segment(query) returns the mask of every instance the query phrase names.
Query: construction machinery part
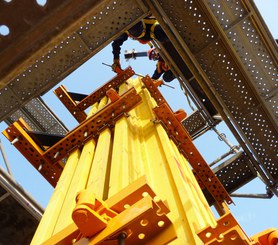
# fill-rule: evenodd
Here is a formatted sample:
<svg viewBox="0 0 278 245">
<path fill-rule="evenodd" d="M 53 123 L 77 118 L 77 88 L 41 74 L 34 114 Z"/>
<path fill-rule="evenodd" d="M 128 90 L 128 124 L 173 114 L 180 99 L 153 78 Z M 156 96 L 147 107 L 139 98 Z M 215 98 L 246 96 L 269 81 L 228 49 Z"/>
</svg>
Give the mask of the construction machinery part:
<svg viewBox="0 0 278 245">
<path fill-rule="evenodd" d="M 5 119 L 5 122 L 9 125 L 21 118 L 26 122 L 33 131 L 41 132 L 51 134 L 55 134 L 64 135 L 68 132 L 68 128 L 64 125 L 54 112 L 49 108 L 41 97 L 38 97 L 33 99 L 27 103 L 17 111 L 12 114 Z"/>
<path fill-rule="evenodd" d="M 237 139 L 243 149 L 248 155 L 266 185 L 277 195 L 277 156 L 276 152 L 277 132 L 277 91 L 276 86 L 277 62 L 277 45 L 268 33 L 268 29 L 260 19 L 258 12 L 253 1 L 198 1 L 177 1 L 174 6 L 169 0 L 150 1 L 149 5 L 152 12 L 157 18 L 175 48 L 179 52 L 179 57 L 172 56 L 172 50 L 166 47 L 163 51 L 173 65 L 182 59 L 189 68 L 197 81 Z M 181 21 L 187 25 L 180 25 Z"/>
<path fill-rule="evenodd" d="M 185 127 L 187 131 L 190 135 L 193 140 L 204 133 L 208 130 L 210 129 L 210 127 L 200 112 L 198 111 L 199 110 L 195 111 L 186 117 L 182 122 L 183 126 Z"/>
<path fill-rule="evenodd" d="M 71 131 L 62 139 L 54 145 L 44 151 L 28 134 L 26 131 L 30 130 L 27 124 L 20 120 L 9 126 L 3 133 L 15 146 L 35 168 L 39 170 L 42 175 L 54 186 L 55 186 L 61 174 L 64 164 L 59 161 L 68 156 L 68 154 L 76 148 L 82 147 L 86 141 L 93 138 L 97 138 L 100 132 L 104 129 L 113 125 L 115 120 L 124 115 L 141 101 L 141 97 L 136 92 L 134 88 L 132 88 L 117 99 L 114 103 L 109 103 L 108 105 L 93 116 L 85 120 L 81 124 Z"/>
<path fill-rule="evenodd" d="M 217 203 L 221 204 L 225 200 L 229 204 L 233 203 L 228 193 L 208 165 L 197 149 L 192 142 L 191 138 L 182 125 L 180 121 L 177 120 L 169 106 L 165 103 L 164 103 L 154 109 L 157 118 L 162 124 L 169 136 L 176 144 L 179 149 L 182 153 L 186 157 L 193 168 L 196 174 L 203 184 L 214 198 Z"/>
<path fill-rule="evenodd" d="M 63 85 L 59 86 L 54 92 L 56 95 L 68 110 L 79 123 L 80 123 L 86 119 L 87 115 L 86 113 L 78 108 L 76 104 L 77 104 L 72 98 Z"/>
<path fill-rule="evenodd" d="M 278 229 L 272 228 L 270 228 L 255 235 L 251 237 L 254 241 L 261 245 L 274 245 L 278 244 Z"/>
<path fill-rule="evenodd" d="M 26 129 L 31 131 L 28 125 L 21 119 L 10 125 L 7 129 L 2 132 L 7 138 L 21 153 L 42 175 L 54 188 L 61 174 L 63 167 L 63 163 L 56 162 L 56 164 L 54 164 L 47 159 L 44 155 L 45 151 L 30 137 L 26 131 Z"/>
<path fill-rule="evenodd" d="M 183 64 L 189 68 L 196 82 L 198 82 L 209 99 L 225 121 L 247 154 L 267 185 L 273 189 L 277 184 L 277 170 L 274 145 L 276 141 L 277 128 L 276 109 L 275 71 L 277 71 L 277 44 L 272 38 L 253 1 L 191 1 L 176 1 L 174 6 L 170 0 L 150 1 L 95 1 L 91 4 L 87 1 L 81 4 L 64 0 L 58 3 L 50 0 L 43 6 L 33 2 L 27 2 L 28 6 L 13 1 L 0 3 L 3 14 L 1 18 L 10 31 L 6 36 L 1 35 L 3 50 L 1 58 L 10 62 L 2 62 L 0 109 L 0 118 L 5 118 L 33 98 L 45 92 L 78 67 L 125 30 L 135 24 L 138 20 L 151 13 L 156 17 L 166 33 L 178 56 L 173 58 L 171 51 L 159 44 L 177 76 L 182 79 L 182 84 L 186 86 L 187 78 L 182 69 Z M 216 123 L 203 108 L 200 112 L 210 125 Z M 15 11 L 22 14 L 17 19 L 17 25 L 10 22 L 10 17 Z M 50 31 L 45 26 L 58 26 Z M 43 15 L 33 15 L 43 10 Z M 26 19 L 30 20 L 30 15 L 33 19 L 26 24 Z M 14 48 L 15 44 L 22 49 Z M 186 22 L 186 28 L 181 24 Z M 270 150 L 268 155 L 263 153 Z M 78 18 L 73 20 L 72 15 Z M 66 14 L 71 13 L 70 18 Z M 181 61 L 181 65 L 175 65 Z"/>
<path fill-rule="evenodd" d="M 147 14 L 147 9 L 143 4 L 134 0 L 126 2 L 125 0 L 113 1 L 114 0 L 94 1 L 87 0 L 82 2 L 67 0 L 60 1 L 50 0 L 46 1 L 45 6 L 41 6 L 35 1 L 29 0 L 23 4 L 16 1 L 1 1 L 0 4 L 1 13 L 0 20 L 9 30 L 9 34 L 5 36 L 1 35 L 0 80 L 0 119 L 3 120 L 33 98 L 37 97 L 52 88 L 73 71 L 111 42 L 123 30 L 130 27 Z M 15 17 L 14 13 L 20 13 Z"/>
<path fill-rule="evenodd" d="M 218 204 L 221 204 L 225 200 L 229 204 L 233 203 L 229 195 L 221 183 L 217 178 L 199 152 L 194 145 L 190 136 L 186 130 L 183 126 L 181 122 L 184 118 L 182 120 L 178 120 L 178 119 L 167 103 L 158 89 L 154 84 L 152 80 L 149 76 L 145 76 L 142 80 L 152 96 L 156 101 L 158 106 L 153 109 L 157 118 L 156 119 L 162 124 L 170 138 L 173 140 L 179 149 L 189 162 L 193 168 L 200 181 L 201 179 L 201 186 L 205 186 Z"/>
<path fill-rule="evenodd" d="M 146 182 L 146 178 L 143 176 L 105 201 L 100 200 L 94 196 L 94 186 L 90 186 L 78 194 L 76 206 L 72 213 L 75 224 L 71 224 L 42 244 L 65 244 L 65 241 L 71 240 L 77 244 L 81 243 L 92 244 L 118 244 L 119 236 L 124 235 L 124 244 L 139 244 L 152 242 L 154 244 L 166 244 L 174 240 L 177 237 L 172 224 L 166 214 L 170 212 L 166 204 L 157 197 L 153 191 Z"/>
<path fill-rule="evenodd" d="M 120 85 L 121 84 L 126 80 L 135 74 L 131 67 L 128 67 L 109 81 L 89 95 L 88 95 L 80 101 L 77 102 L 72 98 L 63 85 L 57 88 L 54 92 L 61 101 L 78 122 L 80 123 L 85 120 L 87 115 L 84 111 L 102 98 L 110 88 L 113 88 L 117 90 Z"/>
<path fill-rule="evenodd" d="M 218 219 L 216 227 L 207 227 L 199 232 L 198 231 L 198 235 L 204 243 L 206 245 L 220 245 L 218 244 L 233 245 L 235 244 L 240 245 L 259 245 L 259 243 L 256 243 L 249 238 L 235 219 L 225 205 L 223 205 L 225 210 L 225 214 Z"/>
</svg>

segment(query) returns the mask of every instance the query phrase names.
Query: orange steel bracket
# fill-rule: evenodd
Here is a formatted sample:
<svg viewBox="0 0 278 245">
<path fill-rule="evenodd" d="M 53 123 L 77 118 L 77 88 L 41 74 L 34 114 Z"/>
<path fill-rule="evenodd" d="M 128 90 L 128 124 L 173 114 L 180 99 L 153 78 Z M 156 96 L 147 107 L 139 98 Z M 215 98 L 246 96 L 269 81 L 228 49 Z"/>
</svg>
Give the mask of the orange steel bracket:
<svg viewBox="0 0 278 245">
<path fill-rule="evenodd" d="M 93 194 L 91 188 L 89 188 L 80 192 L 77 197 L 77 203 L 75 209 L 73 210 L 72 217 L 73 220 L 81 232 L 84 237 L 90 237 L 104 229 L 107 225 L 107 222 L 117 215 L 117 212 L 115 212 L 108 207 L 105 202 L 101 200 L 96 198 Z"/>
<path fill-rule="evenodd" d="M 31 130 L 27 124 L 26 124 L 22 118 L 12 124 L 5 130 L 2 132 L 5 136 L 25 157 L 41 174 L 53 187 L 55 187 L 63 169 L 63 163 L 57 161 L 55 165 L 45 157 L 43 156 L 44 150 L 40 148 L 37 144 L 28 134 L 25 130 Z"/>
<path fill-rule="evenodd" d="M 182 109 L 177 110 L 179 111 L 174 112 L 174 114 L 178 121 L 180 122 L 186 118 L 187 117 L 187 113 Z"/>
<path fill-rule="evenodd" d="M 157 119 L 161 121 L 163 126 L 171 139 L 174 141 L 181 152 L 187 159 L 204 185 L 208 190 L 214 198 L 219 205 L 225 200 L 229 204 L 233 203 L 229 195 L 219 180 L 215 175 L 204 159 L 199 152 L 193 143 L 190 136 L 186 130 L 182 125 L 180 121 L 178 121 L 171 109 L 166 102 L 160 105 L 160 106 L 153 109 L 157 117 Z"/>
<path fill-rule="evenodd" d="M 60 161 L 75 149 L 81 147 L 89 140 L 93 138 L 96 139 L 102 130 L 108 127 L 113 127 L 115 120 L 125 115 L 139 103 L 142 101 L 141 97 L 137 94 L 136 89 L 132 88 L 123 94 L 114 102 L 109 103 L 95 114 L 84 121 L 74 129 L 67 134 L 64 138 L 51 147 L 44 151 L 33 140 L 24 129 L 30 130 L 28 126 L 22 119 L 9 126 L 3 133 L 15 146 L 35 168 L 39 170 L 44 177 L 54 186 L 55 186 L 59 178 L 63 168 Z"/>
<path fill-rule="evenodd" d="M 61 86 L 57 88 L 54 92 L 56 95 L 68 110 L 74 117 L 79 123 L 80 123 L 86 119 L 87 115 L 84 111 L 80 110 L 77 106 L 78 103 L 75 102 L 68 93 L 66 89 L 62 84 Z"/>
<path fill-rule="evenodd" d="M 173 140 L 183 155 L 186 157 L 193 168 L 198 178 L 211 194 L 213 196 L 217 203 L 221 205 L 224 199 L 230 205 L 232 201 L 229 195 L 219 180 L 212 171 L 208 165 L 194 145 L 190 136 L 182 124 L 181 119 L 187 115 L 181 111 L 173 112 L 168 104 L 162 95 L 149 76 L 145 76 L 142 80 L 154 99 L 155 99 L 158 105 L 157 107 L 153 109 L 154 113 L 155 113 L 157 118 L 162 124 L 170 138 Z"/>
<path fill-rule="evenodd" d="M 114 102 L 108 104 L 97 113 L 84 121 L 77 127 L 68 133 L 63 139 L 58 142 L 53 146 L 47 150 L 44 154 L 50 161 L 55 162 L 63 158 L 64 157 L 75 148 L 83 146 L 85 142 L 92 138 L 97 138 L 101 131 L 106 128 L 114 125 L 116 119 L 124 115 L 142 101 L 141 97 L 137 93 L 135 89 L 131 87 L 128 91 L 121 95 L 119 99 Z"/>
<path fill-rule="evenodd" d="M 278 229 L 274 228 L 270 228 L 266 230 L 252 236 L 251 238 L 259 244 L 262 245 L 277 245 L 278 243 Z"/>
<path fill-rule="evenodd" d="M 166 101 L 158 89 L 158 84 L 147 75 L 148 76 L 143 77 L 142 80 L 144 84 L 150 93 L 151 95 L 155 100 L 158 105 L 162 104 L 162 103 L 166 102 Z"/>
<path fill-rule="evenodd" d="M 226 245 L 258 245 L 261 243 L 258 243 L 249 238 L 234 218 L 232 214 L 230 212 L 225 204 L 223 202 L 224 208 L 226 213 L 217 220 L 217 224 L 216 227 L 210 227 L 210 226 L 202 230 L 198 233 L 198 235 L 205 245 L 217 245 L 221 244 Z"/>
<path fill-rule="evenodd" d="M 106 94 L 112 103 L 116 101 L 120 98 L 119 94 L 114 90 L 116 89 L 110 88 L 106 93 Z"/>
<path fill-rule="evenodd" d="M 79 123 L 80 123 L 85 120 L 87 115 L 84 111 L 90 106 L 97 102 L 104 96 L 105 96 L 107 91 L 111 88 L 117 89 L 117 88 L 129 78 L 135 74 L 131 67 L 128 67 L 119 74 L 114 77 L 109 81 L 95 91 L 93 92 L 81 101 L 78 103 L 72 100 L 65 87 L 61 86 L 54 91 L 56 95 L 75 118 Z"/>
<path fill-rule="evenodd" d="M 63 230 L 55 235 L 43 244 L 45 245 L 56 244 L 66 244 L 65 241 L 73 240 L 78 244 L 107 244 L 116 245 L 120 236 L 123 236 L 124 243 L 128 245 L 145 244 L 166 244 L 176 239 L 176 233 L 172 223 L 166 215 L 170 211 L 165 203 L 156 197 L 156 195 L 147 183 L 145 177 L 142 177 L 137 180 L 104 202 L 95 198 L 93 191 L 95 187 L 91 186 L 82 192 L 78 199 L 76 207 L 73 212 L 73 218 L 76 224 L 71 224 Z"/>
</svg>

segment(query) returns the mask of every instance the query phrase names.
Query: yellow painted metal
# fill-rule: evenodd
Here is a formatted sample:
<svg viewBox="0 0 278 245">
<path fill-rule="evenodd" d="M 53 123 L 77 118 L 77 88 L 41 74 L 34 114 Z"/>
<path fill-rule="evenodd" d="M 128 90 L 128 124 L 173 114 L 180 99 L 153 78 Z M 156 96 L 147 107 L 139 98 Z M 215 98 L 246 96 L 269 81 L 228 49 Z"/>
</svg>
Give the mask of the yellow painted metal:
<svg viewBox="0 0 278 245">
<path fill-rule="evenodd" d="M 41 220 L 34 236 L 31 243 L 33 245 L 41 244 L 44 241 L 50 238 L 53 234 L 54 229 L 57 221 L 59 217 L 60 213 L 63 208 L 63 204 L 64 200 L 68 194 L 68 186 L 71 181 L 77 165 L 80 154 L 80 150 L 75 150 L 69 157 L 67 161 L 66 166 L 63 171 L 48 205 Z"/>
<path fill-rule="evenodd" d="M 58 188 L 63 188 L 67 193 L 63 200 L 59 201 L 60 206 L 56 210 L 50 209 L 54 213 L 59 211 L 59 218 L 52 221 L 52 215 L 50 211 L 45 214 L 41 226 L 46 228 L 46 224 L 53 226 L 52 235 L 58 232 L 72 224 L 71 214 L 74 207 L 76 194 L 83 189 L 89 184 L 95 185 L 95 196 L 104 200 L 117 193 L 134 181 L 145 175 L 149 184 L 154 191 L 162 200 L 166 200 L 169 206 L 170 212 L 168 215 L 174 226 L 178 237 L 172 244 L 203 244 L 196 232 L 207 226 L 212 226 L 217 225 L 208 204 L 205 199 L 188 163 L 182 154 L 178 150 L 175 144 L 169 138 L 162 125 L 153 122 L 154 116 L 152 110 L 156 105 L 155 101 L 141 82 L 139 77 L 138 79 L 129 79 L 126 84 L 121 85 L 119 89 L 120 95 L 133 85 L 142 98 L 143 102 L 132 110 L 122 118 L 116 120 L 114 129 L 108 128 L 101 132 L 97 142 L 92 141 L 85 144 L 81 153 L 78 159 L 77 167 L 69 169 L 68 163 L 66 164 L 63 174 L 63 179 L 67 172 L 73 176 L 63 187 L 59 184 L 56 188 L 55 192 L 59 192 Z M 38 244 L 50 238 L 51 234 L 43 235 L 43 239 L 37 240 L 44 233 L 43 229 L 39 229 L 36 234 L 32 244 Z M 92 114 L 105 105 L 108 101 L 105 97 L 100 103 L 95 105 Z"/>
<path fill-rule="evenodd" d="M 170 210 L 170 214 L 168 215 L 175 226 L 178 238 L 174 243 L 181 244 L 202 244 L 196 233 L 199 229 L 208 225 L 215 225 L 215 220 L 199 186 L 185 158 L 180 154 L 175 145 L 170 139 L 161 125 L 152 123 L 154 116 L 152 109 L 157 105 L 151 97 L 146 89 L 141 89 L 141 84 L 138 78 L 134 83 L 137 90 L 141 95 L 143 102 L 129 113 L 129 117 L 122 118 L 116 123 L 115 127 L 111 165 L 109 196 L 116 193 L 131 182 L 142 175 L 146 175 L 151 186 L 158 196 L 167 200 Z"/>
</svg>

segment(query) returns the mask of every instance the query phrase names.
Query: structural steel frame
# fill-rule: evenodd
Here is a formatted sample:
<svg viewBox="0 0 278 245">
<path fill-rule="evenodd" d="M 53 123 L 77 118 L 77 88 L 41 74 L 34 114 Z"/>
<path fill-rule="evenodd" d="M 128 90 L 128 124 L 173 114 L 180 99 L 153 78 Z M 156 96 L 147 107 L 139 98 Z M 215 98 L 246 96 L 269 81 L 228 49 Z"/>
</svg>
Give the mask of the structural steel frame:
<svg viewBox="0 0 278 245">
<path fill-rule="evenodd" d="M 193 75 L 233 133 L 250 159 L 254 168 L 273 192 L 277 195 L 277 181 L 278 177 L 277 156 L 275 152 L 277 145 L 277 45 L 263 22 L 253 1 L 242 0 L 238 1 L 185 1 L 177 0 L 174 5 L 171 0 L 131 1 L 88 1 L 82 2 L 71 0 L 58 1 L 48 0 L 45 6 L 41 6 L 30 0 L 23 3 L 16 1 L 7 2 L 3 0 L 0 4 L 1 11 L 0 20 L 10 30 L 7 35 L 1 35 L 0 112 L 1 119 L 5 118 L 35 97 L 47 91 L 87 60 L 108 44 L 117 36 L 145 16 L 151 13 L 157 18 L 170 39 L 175 51 L 180 57 L 171 57 L 171 53 L 161 45 L 161 49 L 171 65 L 174 72 L 179 75 L 183 84 L 189 86 L 186 77 L 181 73 L 182 64 L 188 66 Z M 182 63 L 176 65 L 177 60 Z"/>
</svg>

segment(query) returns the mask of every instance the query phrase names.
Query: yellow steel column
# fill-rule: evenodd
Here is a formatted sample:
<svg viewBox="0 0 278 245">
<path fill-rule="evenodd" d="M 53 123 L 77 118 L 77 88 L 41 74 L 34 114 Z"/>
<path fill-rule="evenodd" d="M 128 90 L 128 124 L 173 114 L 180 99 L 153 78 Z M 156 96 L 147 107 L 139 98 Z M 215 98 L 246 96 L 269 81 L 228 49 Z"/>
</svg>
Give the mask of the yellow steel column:
<svg viewBox="0 0 278 245">
<path fill-rule="evenodd" d="M 97 141 L 91 140 L 85 144 L 80 155 L 76 152 L 71 154 L 49 205 L 32 242 L 36 245 L 46 240 L 72 223 L 71 216 L 75 203 L 77 193 L 88 186 L 95 186 L 95 196 L 104 200 L 119 192 L 125 187 L 142 176 L 146 176 L 149 184 L 160 199 L 166 200 L 169 205 L 170 212 L 168 216 L 174 225 L 178 238 L 172 244 L 203 244 L 197 235 L 199 230 L 209 225 L 214 226 L 216 222 L 209 207 L 187 161 L 179 151 L 174 143 L 168 136 L 165 130 L 160 123 L 154 122 L 155 116 L 152 110 L 156 105 L 155 101 L 141 82 L 140 78 L 127 80 L 127 84 L 121 85 L 119 89 L 120 95 L 133 85 L 142 98 L 143 102 L 121 118 L 116 120 L 114 129 L 107 128 L 100 133 Z M 109 101 L 105 97 L 91 110 L 91 114 L 106 105 Z M 74 158 L 73 167 L 68 163 Z M 55 206 L 51 203 L 55 201 Z"/>
<path fill-rule="evenodd" d="M 80 154 L 80 150 L 76 150 L 72 153 L 71 153 L 57 185 L 54 191 L 46 209 L 41 220 L 34 236 L 31 243 L 32 245 L 36 245 L 40 244 L 50 238 L 53 234 L 54 229 L 60 213 L 63 208 L 63 203 L 68 193 L 68 187 L 72 179 L 75 169 L 77 165 Z"/>
<path fill-rule="evenodd" d="M 170 210 L 169 217 L 174 224 L 179 238 L 172 244 L 203 244 L 197 235 L 197 231 L 206 226 L 215 224 L 215 220 L 212 213 L 194 176 L 184 156 L 180 154 L 175 144 L 169 138 L 163 127 L 159 123 L 155 125 L 152 121 L 155 117 L 152 111 L 156 104 L 146 89 L 141 89 L 141 84 L 138 78 L 136 81 L 129 80 L 129 83 L 133 83 L 143 99 L 142 103 L 129 113 L 129 117 L 122 118 L 116 123 L 114 136 L 111 167 L 110 180 L 109 196 L 115 194 L 130 183 L 142 175 L 146 175 L 150 185 L 160 198 L 167 200 Z"/>
<path fill-rule="evenodd" d="M 95 148 L 95 143 L 93 139 L 85 144 L 82 150 L 81 155 L 79 149 L 70 154 L 58 183 L 56 187 L 40 223 L 32 240 L 31 244 L 37 245 L 47 240 L 52 236 L 64 228 L 68 225 L 72 223 L 71 215 L 76 203 L 75 200 L 77 193 L 85 188 L 86 188 L 88 180 L 88 174 L 90 171 Z M 101 102 L 100 105 L 95 104 L 90 111 L 89 116 L 95 113 L 99 109 L 97 108 L 104 105 Z M 106 98 L 104 98 L 105 103 L 106 105 Z"/>
</svg>

